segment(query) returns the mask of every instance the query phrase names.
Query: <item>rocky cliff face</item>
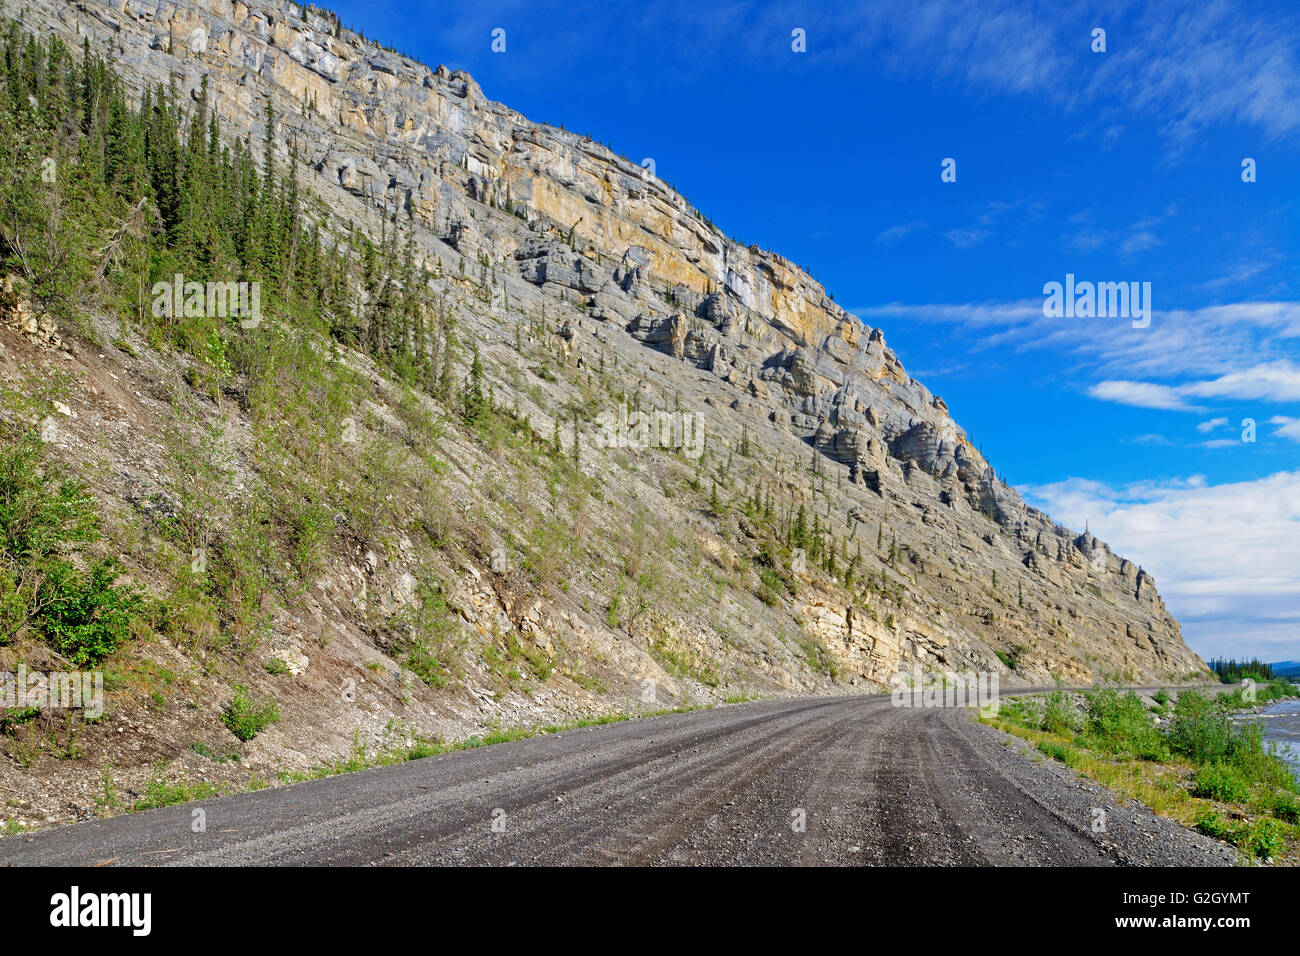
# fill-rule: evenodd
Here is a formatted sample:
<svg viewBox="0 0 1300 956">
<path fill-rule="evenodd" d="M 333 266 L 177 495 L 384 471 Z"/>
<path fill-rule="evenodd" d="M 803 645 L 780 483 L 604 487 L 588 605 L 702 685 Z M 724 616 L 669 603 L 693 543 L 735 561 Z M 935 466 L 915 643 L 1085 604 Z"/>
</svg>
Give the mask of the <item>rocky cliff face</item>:
<svg viewBox="0 0 1300 956">
<path fill-rule="evenodd" d="M 582 594 L 604 606 L 614 585 L 597 563 L 574 577 L 578 590 L 503 597 L 483 560 L 460 566 L 452 592 L 471 628 L 495 618 L 546 646 L 560 640 L 595 659 L 618 660 L 601 693 L 572 687 L 558 694 L 600 701 L 657 673 L 674 702 L 724 693 L 727 687 L 786 692 L 883 685 L 899 670 L 994 669 L 1007 681 L 1175 680 L 1204 672 L 1146 573 L 1093 537 L 1058 526 L 1001 482 L 937 397 L 909 375 L 877 330 L 839 308 L 820 285 L 780 255 L 735 243 L 657 177 L 587 138 L 538 124 L 486 98 L 470 76 L 416 63 L 360 39 L 327 13 L 289 3 L 230 0 L 5 0 L 5 12 L 39 34 L 52 30 L 76 49 L 87 35 L 135 87 L 171 83 L 196 97 L 205 76 L 225 133 L 259 143 L 268 100 L 279 116 L 279 163 L 296 143 L 300 180 L 319 201 L 319 222 L 339 232 L 350 222 L 377 233 L 385 217 L 409 229 L 460 324 L 462 339 L 478 343 L 498 399 L 530 416 L 546 433 L 578 401 L 585 471 L 603 485 L 610 537 L 621 537 L 638 511 L 652 514 L 652 550 L 678 583 L 726 568 L 727 582 L 703 601 L 662 587 L 650 610 L 660 637 L 606 624 Z M 599 448 L 595 418 L 628 392 L 644 402 L 700 416 L 708 439 L 704 462 L 733 500 L 755 491 L 778 495 L 778 510 L 804 505 L 847 555 L 860 552 L 859 579 L 880 582 L 870 594 L 824 574 L 791 569 L 800 586 L 772 605 L 753 599 L 753 528 L 736 510 L 714 521 L 668 486 L 701 464 L 651 450 L 629 467 L 627 450 Z M 331 570 L 332 588 L 364 587 L 408 601 L 410 565 L 396 550 Z M 676 672 L 657 651 L 666 633 L 702 664 Z M 490 494 L 476 465 L 451 476 L 469 502 Z M 558 358 L 558 377 L 534 377 L 538 349 Z M 321 599 L 312 612 L 345 628 L 348 612 Z M 481 534 L 492 539 L 508 522 L 488 516 Z M 465 447 L 457 453 L 491 468 L 491 457 Z M 696 543 L 689 559 L 662 536 Z M 503 708 L 474 696 L 481 718 Z"/>
</svg>

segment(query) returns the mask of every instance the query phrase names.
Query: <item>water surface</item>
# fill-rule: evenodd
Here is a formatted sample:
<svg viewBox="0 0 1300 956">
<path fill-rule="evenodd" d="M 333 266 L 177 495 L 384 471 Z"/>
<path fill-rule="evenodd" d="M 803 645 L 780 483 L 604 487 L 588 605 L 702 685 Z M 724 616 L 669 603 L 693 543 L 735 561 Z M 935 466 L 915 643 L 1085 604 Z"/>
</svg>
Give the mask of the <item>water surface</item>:
<svg viewBox="0 0 1300 956">
<path fill-rule="evenodd" d="M 1300 780 L 1300 699 L 1282 700 L 1271 705 L 1264 711 L 1244 718 L 1258 721 L 1263 725 L 1266 742 L 1276 742 L 1278 746 L 1278 755 L 1287 762 L 1295 776 Z"/>
</svg>

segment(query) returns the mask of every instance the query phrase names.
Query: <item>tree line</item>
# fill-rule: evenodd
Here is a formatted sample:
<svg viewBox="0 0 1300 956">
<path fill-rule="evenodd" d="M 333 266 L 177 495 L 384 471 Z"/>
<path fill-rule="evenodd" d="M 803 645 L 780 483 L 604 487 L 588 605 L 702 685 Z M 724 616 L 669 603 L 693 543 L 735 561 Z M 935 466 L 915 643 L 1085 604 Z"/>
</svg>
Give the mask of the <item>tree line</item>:
<svg viewBox="0 0 1300 956">
<path fill-rule="evenodd" d="M 221 316 L 154 315 L 152 288 L 178 274 L 196 282 L 260 282 L 263 310 L 283 324 L 318 331 L 369 354 L 407 381 L 446 399 L 453 395 L 454 318 L 429 287 L 439 270 L 417 261 L 415 243 L 394 214 L 386 213 L 377 241 L 353 224 L 338 222 L 300 186 L 298 145 L 287 143 L 287 163 L 276 163 L 280 123 L 268 102 L 260 140 L 222 137 L 220 117 L 206 78 L 188 98 L 173 85 L 152 87 L 134 103 L 120 77 L 86 39 L 78 57 L 57 38 L 39 40 L 10 21 L 0 39 L 0 265 L 7 275 L 16 275 L 37 311 L 51 313 L 64 325 L 84 329 L 87 309 L 100 306 L 141 327 L 154 345 L 184 348 L 218 375 L 234 371 L 249 355 L 237 340 L 240 332 Z"/>
</svg>

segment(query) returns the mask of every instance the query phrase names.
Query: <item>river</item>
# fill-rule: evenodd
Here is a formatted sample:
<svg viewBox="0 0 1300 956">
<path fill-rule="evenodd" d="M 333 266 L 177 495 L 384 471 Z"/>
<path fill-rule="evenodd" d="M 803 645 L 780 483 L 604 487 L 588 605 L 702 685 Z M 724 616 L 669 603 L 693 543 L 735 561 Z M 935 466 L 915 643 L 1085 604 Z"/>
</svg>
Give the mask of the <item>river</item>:
<svg viewBox="0 0 1300 956">
<path fill-rule="evenodd" d="M 1278 746 L 1279 756 L 1289 764 L 1294 775 L 1300 780 L 1300 699 L 1288 699 L 1272 704 L 1264 711 L 1242 718 L 1259 720 L 1264 728 L 1266 742 L 1275 742 Z"/>
</svg>

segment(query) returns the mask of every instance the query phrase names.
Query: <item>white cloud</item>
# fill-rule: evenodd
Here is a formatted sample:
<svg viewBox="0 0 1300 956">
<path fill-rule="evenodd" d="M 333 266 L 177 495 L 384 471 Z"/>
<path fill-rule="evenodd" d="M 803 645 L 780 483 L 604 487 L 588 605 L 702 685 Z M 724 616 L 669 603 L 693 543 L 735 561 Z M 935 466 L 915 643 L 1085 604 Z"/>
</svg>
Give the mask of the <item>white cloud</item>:
<svg viewBox="0 0 1300 956">
<path fill-rule="evenodd" d="M 1169 410 L 1193 410 L 1180 395 L 1178 389 L 1169 386 L 1152 383 L 1116 380 L 1105 380 L 1094 385 L 1088 389 L 1088 394 L 1097 399 L 1138 407 Z"/>
<path fill-rule="evenodd" d="M 1294 441 L 1300 442 L 1300 418 L 1282 416 L 1278 415 L 1269 419 L 1269 423 L 1275 425 L 1279 426 L 1275 432 L 1279 435 L 1288 438 Z"/>
<path fill-rule="evenodd" d="M 1075 253 L 1091 253 L 1108 246 L 1114 247 L 1121 257 L 1128 257 L 1163 244 L 1154 229 L 1177 214 L 1177 207 L 1171 205 L 1158 215 L 1144 217 L 1129 225 L 1112 228 L 1103 228 L 1097 225 L 1091 210 L 1084 210 L 1069 217 L 1067 225 L 1072 231 L 1067 234 L 1063 242 L 1064 248 Z"/>
<path fill-rule="evenodd" d="M 970 225 L 951 228 L 944 233 L 944 237 L 958 249 L 967 249 L 979 245 L 995 233 L 1000 222 L 1012 214 L 1016 214 L 1019 221 L 1040 219 L 1047 207 L 1041 202 L 1029 202 L 1018 199 L 1012 201 L 994 200 L 988 201 L 973 212 L 974 220 Z"/>
<path fill-rule="evenodd" d="M 1227 425 L 1229 420 L 1225 417 L 1216 417 L 1209 420 L 1196 424 L 1197 432 L 1206 433 Z"/>
<path fill-rule="evenodd" d="M 1174 444 L 1167 436 L 1156 433 L 1144 433 L 1134 437 L 1131 441 L 1137 444 L 1156 446 L 1168 446 Z"/>
<path fill-rule="evenodd" d="M 1138 20 L 1136 41 L 1117 48 L 1115 56 L 1102 63 L 1092 84 L 1097 91 L 1113 90 L 1132 106 L 1155 115 L 1162 113 L 1167 131 L 1176 138 L 1188 138 L 1201 128 L 1216 123 L 1237 122 L 1262 128 L 1268 135 L 1279 137 L 1300 131 L 1300 65 L 1293 22 L 1272 20 L 1268 17 L 1241 17 L 1239 8 L 1222 0 L 1205 4 L 1192 15 L 1179 3 L 1153 3 Z"/>
<path fill-rule="evenodd" d="M 1118 488 L 1080 478 L 1020 489 L 1029 500 L 1069 526 L 1081 527 L 1086 523 L 1095 535 L 1151 573 L 1170 611 L 1182 623 L 1185 637 L 1202 656 L 1256 654 L 1270 661 L 1300 656 L 1300 471 L 1277 473 L 1257 480 L 1211 485 L 1198 476 L 1161 482 L 1146 482 Z"/>
<path fill-rule="evenodd" d="M 887 245 L 900 241 L 915 232 L 925 228 L 927 224 L 920 220 L 914 220 L 881 230 L 876 236 L 874 241 Z"/>
<path fill-rule="evenodd" d="M 1287 402 L 1300 401 L 1300 366 L 1288 360 L 1281 360 L 1273 362 L 1258 364 L 1243 370 L 1229 373 L 1212 380 L 1188 384 L 1181 387 L 1182 393 L 1199 397 L 1217 397 L 1249 400 L 1254 399 Z"/>
<path fill-rule="evenodd" d="M 1131 254 L 1153 248 L 1162 243 L 1149 229 L 1134 233 L 1121 244 L 1121 254 Z"/>
<path fill-rule="evenodd" d="M 1224 274 L 1200 283 L 1200 288 L 1213 291 L 1227 287 L 1242 285 L 1252 282 L 1255 278 L 1285 259 L 1285 257 L 1274 251 L 1270 250 L 1256 254 L 1250 258 L 1241 259 L 1233 263 Z"/>
<path fill-rule="evenodd" d="M 969 228 L 971 229 L 953 229 L 945 232 L 945 238 L 955 246 L 961 249 L 973 248 L 989 236 L 988 230 Z"/>
<path fill-rule="evenodd" d="M 1108 17 L 1109 47 L 1104 55 L 1089 52 L 1091 29 L 1098 25 L 1086 6 L 1070 8 L 1022 0 L 970 4 L 961 0 L 887 0 L 848 7 L 839 14 L 821 11 L 823 55 L 858 61 L 869 55 L 881 68 L 895 73 L 963 81 L 975 94 L 1025 96 L 1052 103 L 1063 111 L 1102 116 L 1090 135 L 1110 143 L 1124 114 L 1154 120 L 1176 150 L 1209 126 L 1236 122 L 1263 131 L 1266 137 L 1280 138 L 1300 133 L 1300 32 L 1288 10 L 1253 10 L 1249 17 L 1227 0 L 1211 0 L 1192 10 L 1182 3 L 1154 1 L 1131 12 L 1117 10 Z M 771 29 L 788 31 L 789 10 L 767 13 Z M 1077 81 L 1084 63 L 1090 78 L 1081 88 Z"/>
<path fill-rule="evenodd" d="M 1174 386 L 1148 382 L 1105 380 L 1091 387 L 1087 392 L 1095 398 L 1138 407 L 1174 410 L 1196 410 L 1197 406 L 1188 403 L 1186 398 L 1214 398 L 1284 402 L 1300 402 L 1300 366 L 1285 359 L 1230 373 L 1208 381 L 1192 382 Z M 1199 431 L 1208 431 L 1212 423 L 1197 425 Z M 1225 424 L 1227 419 L 1213 419 Z"/>
<path fill-rule="evenodd" d="M 953 325 L 969 335 L 971 347 L 1015 352 L 1047 349 L 1074 358 L 1076 373 L 1094 373 L 1102 380 L 1093 387 L 1098 398 L 1144 407 L 1189 410 L 1201 407 L 1197 400 L 1300 401 L 1300 363 L 1294 358 L 1300 351 L 1300 302 L 1241 302 L 1187 310 L 1155 310 L 1149 328 L 1132 328 L 1129 320 L 1100 318 L 1084 319 L 1049 318 L 1042 315 L 1042 297 L 1010 301 L 913 305 L 898 302 L 854 310 L 872 324 L 905 321 Z"/>
</svg>

